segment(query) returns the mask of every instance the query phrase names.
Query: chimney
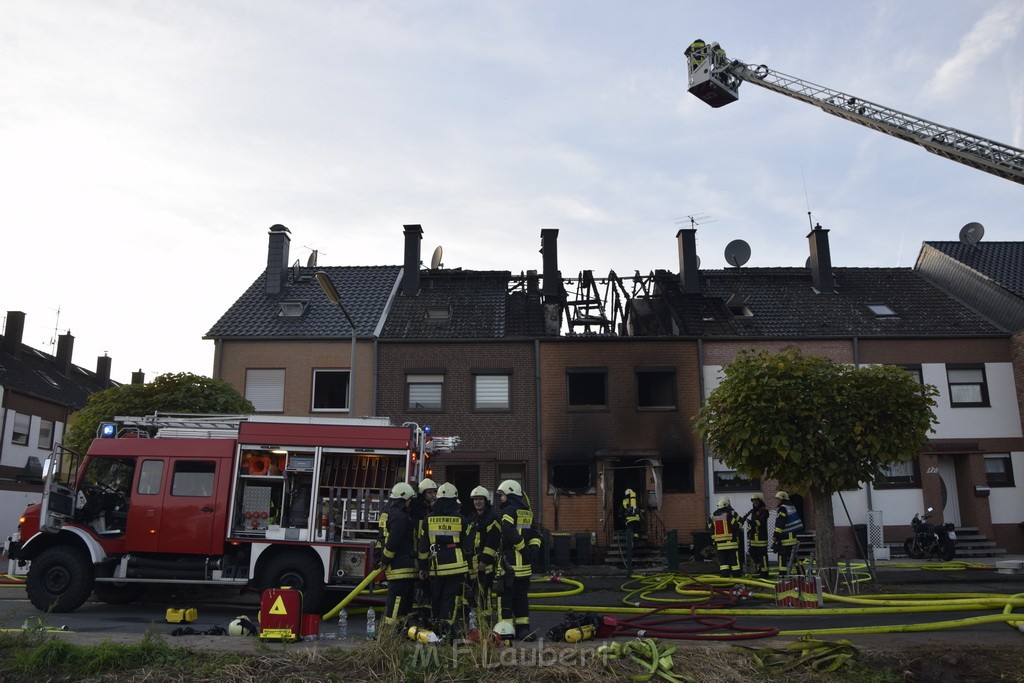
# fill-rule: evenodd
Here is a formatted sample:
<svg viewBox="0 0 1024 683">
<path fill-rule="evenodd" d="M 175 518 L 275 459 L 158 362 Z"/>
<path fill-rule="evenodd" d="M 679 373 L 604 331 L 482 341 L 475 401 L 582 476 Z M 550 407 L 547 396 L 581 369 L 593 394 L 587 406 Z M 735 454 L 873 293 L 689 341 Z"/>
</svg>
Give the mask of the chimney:
<svg viewBox="0 0 1024 683">
<path fill-rule="evenodd" d="M 5 331 L 0 349 L 11 356 L 16 356 L 20 355 L 20 349 L 22 344 L 25 319 L 25 313 L 18 311 L 8 311 L 7 314 Z"/>
<path fill-rule="evenodd" d="M 829 230 L 823 228 L 817 223 L 808 235 L 810 251 L 810 266 L 813 286 L 819 293 L 835 293 L 835 286 L 829 249 L 828 234 Z"/>
<path fill-rule="evenodd" d="M 276 295 L 282 292 L 287 278 L 290 240 L 288 228 L 280 224 L 275 224 L 269 228 L 269 236 L 268 259 L 266 277 L 266 293 L 270 295 Z"/>
<path fill-rule="evenodd" d="M 420 253 L 423 229 L 419 224 L 404 225 L 405 245 L 402 291 L 403 296 L 417 296 L 420 286 Z"/>
<path fill-rule="evenodd" d="M 563 291 L 560 272 L 558 268 L 557 245 L 558 229 L 547 228 L 541 230 L 541 236 L 542 246 L 540 251 L 543 257 L 542 268 L 542 293 L 547 297 L 560 297 Z"/>
<path fill-rule="evenodd" d="M 679 277 L 685 293 L 692 294 L 698 294 L 700 290 L 698 274 L 699 261 L 696 249 L 696 228 L 680 229 L 677 233 L 679 268 Z"/>
<path fill-rule="evenodd" d="M 58 337 L 58 342 L 55 363 L 57 371 L 63 375 L 69 377 L 71 373 L 74 338 L 69 331 L 67 333 Z"/>
<path fill-rule="evenodd" d="M 97 358 L 97 363 L 96 370 L 97 380 L 101 386 L 105 387 L 109 384 L 112 359 L 109 356 L 105 355 Z"/>
<path fill-rule="evenodd" d="M 145 375 L 144 371 L 140 368 L 139 370 L 132 373 L 131 378 L 131 384 L 135 385 L 140 384 L 145 384 Z"/>
<path fill-rule="evenodd" d="M 540 289 L 540 280 L 538 272 L 535 270 L 528 270 L 526 273 L 526 282 L 527 294 L 530 299 L 535 301 L 539 299 Z"/>
</svg>

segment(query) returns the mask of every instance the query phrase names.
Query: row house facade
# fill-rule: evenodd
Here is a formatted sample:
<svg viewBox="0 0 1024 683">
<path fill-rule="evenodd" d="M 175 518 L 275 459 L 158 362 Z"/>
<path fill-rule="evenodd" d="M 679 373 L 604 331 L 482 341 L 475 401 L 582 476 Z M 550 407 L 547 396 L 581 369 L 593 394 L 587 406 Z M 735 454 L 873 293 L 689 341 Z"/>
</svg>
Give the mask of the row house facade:
<svg viewBox="0 0 1024 683">
<path fill-rule="evenodd" d="M 508 272 L 421 267 L 422 227 L 405 225 L 402 265 L 322 267 L 289 263 L 287 227 L 271 227 L 267 269 L 206 335 L 215 341 L 215 375 L 232 383 L 263 412 L 313 416 L 385 416 L 394 424 L 429 425 L 436 436 L 459 436 L 462 444 L 452 453 L 433 453 L 428 464 L 436 480 L 454 482 L 468 507 L 468 492 L 479 483 L 491 490 L 503 479 L 521 479 L 543 526 L 556 533 L 594 533 L 606 544 L 621 523 L 617 509 L 626 487 L 638 492 L 660 528 L 678 530 L 681 542 L 703 528 L 714 497 L 728 492 L 739 509 L 754 489 L 772 493 L 777 483 L 746 480 L 727 470 L 703 445 L 691 425 L 724 366 L 744 348 L 793 348 L 852 364 L 894 363 L 939 387 L 938 428 L 914 464 L 893 468 L 888 484 L 842 494 L 851 519 L 835 501 L 840 543 L 852 544 L 851 528 L 881 510 L 887 542 L 900 541 L 914 512 L 931 504 L 953 522 L 975 526 L 1010 550 L 1023 550 L 1019 530 L 1003 520 L 1024 516 L 1019 489 L 999 483 L 998 465 L 1011 469 L 1024 450 L 1018 398 L 1013 380 L 1011 336 L 909 269 L 831 268 L 826 230 L 812 230 L 810 268 L 698 270 L 693 230 L 679 233 L 680 273 L 656 272 L 646 279 L 649 288 L 625 302 L 623 320 L 594 334 L 572 328 L 573 302 L 557 265 L 557 230 L 541 230 L 542 271 L 515 276 Z M 315 273 L 328 274 L 346 310 L 327 300 Z M 353 407 L 347 404 L 348 383 L 353 382 Z M 1004 498 L 1017 497 L 1004 511 Z"/>
</svg>

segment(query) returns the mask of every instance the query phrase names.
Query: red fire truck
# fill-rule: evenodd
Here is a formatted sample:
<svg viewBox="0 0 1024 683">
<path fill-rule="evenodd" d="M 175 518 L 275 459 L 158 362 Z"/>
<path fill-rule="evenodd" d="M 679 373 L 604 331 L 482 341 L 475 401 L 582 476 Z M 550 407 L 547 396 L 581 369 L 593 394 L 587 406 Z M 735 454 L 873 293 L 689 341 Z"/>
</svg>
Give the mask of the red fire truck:
<svg viewBox="0 0 1024 683">
<path fill-rule="evenodd" d="M 423 436 L 417 425 L 393 426 L 385 418 L 337 419 L 276 417 L 156 416 L 118 419 L 103 426 L 105 438 L 96 438 L 82 461 L 49 465 L 42 501 L 27 508 L 16 533 L 6 541 L 7 553 L 18 568 L 28 567 L 26 586 L 29 598 L 37 609 L 68 613 L 82 605 L 92 593 L 105 603 L 124 604 L 137 599 L 149 583 L 235 586 L 259 590 L 287 585 L 302 590 L 307 606 L 323 605 L 326 589 L 358 584 L 372 568 L 378 514 L 393 483 L 406 480 Z M 70 473 L 62 483 L 60 472 Z"/>
</svg>

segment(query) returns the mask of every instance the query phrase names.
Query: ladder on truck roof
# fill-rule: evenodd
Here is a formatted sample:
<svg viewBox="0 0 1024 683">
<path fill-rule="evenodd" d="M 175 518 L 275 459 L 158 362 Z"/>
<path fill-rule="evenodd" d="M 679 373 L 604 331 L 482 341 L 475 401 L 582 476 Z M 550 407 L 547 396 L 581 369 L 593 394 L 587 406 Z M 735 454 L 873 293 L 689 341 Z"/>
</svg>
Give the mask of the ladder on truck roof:
<svg viewBox="0 0 1024 683">
<path fill-rule="evenodd" d="M 141 436 L 146 433 L 139 431 L 145 428 L 157 429 L 157 438 L 237 438 L 239 425 L 243 422 L 291 424 L 305 424 L 371 426 L 393 426 L 388 417 L 354 417 L 348 418 L 304 416 L 256 415 L 165 413 L 157 413 L 145 416 L 116 416 L 113 420 L 122 426 L 118 433 L 128 430 L 135 431 Z"/>
</svg>

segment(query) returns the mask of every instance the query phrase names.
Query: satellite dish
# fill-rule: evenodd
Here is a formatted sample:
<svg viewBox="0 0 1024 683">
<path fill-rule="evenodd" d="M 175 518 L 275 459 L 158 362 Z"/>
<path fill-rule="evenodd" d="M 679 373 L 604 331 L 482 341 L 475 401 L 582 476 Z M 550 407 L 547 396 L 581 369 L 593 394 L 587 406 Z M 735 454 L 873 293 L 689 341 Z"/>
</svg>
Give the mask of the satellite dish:
<svg viewBox="0 0 1024 683">
<path fill-rule="evenodd" d="M 805 269 L 810 270 L 811 268 L 811 260 L 809 256 L 805 261 Z"/>
<path fill-rule="evenodd" d="M 746 264 L 751 256 L 751 250 L 749 244 L 742 240 L 734 240 L 726 246 L 724 254 L 727 262 L 731 265 L 738 268 Z"/>
<path fill-rule="evenodd" d="M 959 239 L 962 244 L 973 246 L 978 244 L 984 235 L 984 228 L 982 224 L 977 222 L 969 222 L 961 228 L 959 235 Z"/>
<path fill-rule="evenodd" d="M 432 255 L 430 269 L 435 270 L 439 268 L 442 265 L 441 262 L 443 251 L 442 246 L 437 246 Z"/>
<path fill-rule="evenodd" d="M 307 260 L 306 267 L 316 267 L 317 263 L 318 251 L 314 249 L 311 252 Z"/>
</svg>

